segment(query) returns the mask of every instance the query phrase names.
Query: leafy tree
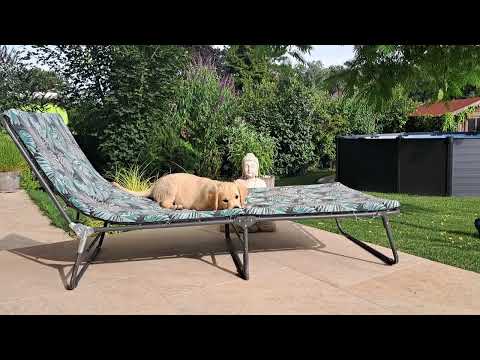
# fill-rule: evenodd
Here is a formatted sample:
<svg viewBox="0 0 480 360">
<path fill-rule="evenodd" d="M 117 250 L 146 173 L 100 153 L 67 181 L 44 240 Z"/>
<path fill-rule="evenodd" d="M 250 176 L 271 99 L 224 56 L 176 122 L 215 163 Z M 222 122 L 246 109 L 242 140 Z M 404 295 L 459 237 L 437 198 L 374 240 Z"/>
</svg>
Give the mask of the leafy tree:
<svg viewBox="0 0 480 360">
<path fill-rule="evenodd" d="M 104 98 L 105 106 L 109 111 L 108 123 L 100 137 L 101 141 L 100 150 L 106 156 L 109 168 L 120 167 L 141 160 L 146 154 L 149 134 L 152 128 L 160 119 L 174 93 L 175 88 L 179 80 L 179 70 L 185 60 L 185 53 L 181 48 L 174 46 L 117 46 L 112 55 L 113 65 L 110 76 L 110 93 Z"/>
<path fill-rule="evenodd" d="M 336 147 L 335 140 L 337 135 L 362 134 L 372 134 L 380 131 L 381 127 L 382 116 L 389 118 L 390 114 L 381 115 L 382 113 L 375 112 L 372 106 L 364 99 L 360 95 L 348 96 L 331 96 L 326 90 L 314 90 L 312 97 L 312 104 L 314 133 L 313 140 L 315 150 L 318 155 L 323 166 L 328 165 L 332 166 L 336 156 Z"/>
<path fill-rule="evenodd" d="M 32 110 L 40 110 L 46 107 L 50 100 L 35 96 L 37 92 L 40 93 L 58 89 L 63 85 L 55 73 L 30 66 L 26 63 L 24 54 L 22 50 L 9 49 L 4 45 L 0 47 L 0 109 L 17 108 L 23 109 L 27 107 Z"/>
<path fill-rule="evenodd" d="M 32 46 L 32 50 L 29 53 L 29 57 L 34 58 L 41 63 L 47 66 L 65 81 L 65 87 L 62 91 L 64 101 L 68 107 L 73 107 L 79 104 L 89 103 L 95 106 L 104 105 L 105 99 L 111 89 L 111 71 L 113 67 L 113 57 L 116 46 L 108 45 L 58 45 L 56 46 Z"/>
<path fill-rule="evenodd" d="M 325 67 L 324 67 L 322 62 L 318 60 L 319 61 L 314 61 L 304 64 L 297 64 L 296 69 L 301 75 L 305 83 L 309 86 L 313 88 L 322 88 L 324 84 L 327 77 L 327 72 Z"/>
<path fill-rule="evenodd" d="M 433 100 L 439 100 L 462 96 L 466 88 L 478 88 L 480 84 L 480 46 L 476 45 L 461 46 L 452 45 L 361 45 L 355 47 L 355 57 L 352 61 L 347 63 L 347 69 L 336 77 L 347 82 L 347 90 L 349 94 L 358 93 L 379 108 L 387 105 L 389 99 L 393 97 L 395 88 L 400 85 L 410 94 Z M 420 83 L 423 91 L 419 94 L 418 89 Z"/>
<path fill-rule="evenodd" d="M 304 64 L 298 64 L 295 69 L 300 73 L 306 85 L 315 89 L 319 89 L 327 91 L 331 95 L 344 93 L 343 92 L 345 85 L 344 81 L 335 77 L 344 70 L 343 66 L 336 66 L 324 67 L 321 61 L 315 61 Z"/>
<path fill-rule="evenodd" d="M 449 99 L 463 95 L 463 90 L 468 86 L 473 86 L 478 88 L 480 85 L 480 46 L 476 45 L 464 46 L 459 46 L 440 45 L 436 46 L 418 46 L 405 48 L 403 52 L 408 61 L 417 63 L 417 72 L 411 72 L 420 78 L 429 80 L 426 87 L 438 95 L 436 100 Z"/>
<path fill-rule="evenodd" d="M 311 50 L 312 45 L 232 45 L 227 48 L 225 57 L 226 67 L 229 73 L 234 77 L 237 88 L 242 90 L 246 79 L 250 79 L 256 83 L 260 83 L 263 78 L 271 76 L 275 64 L 283 62 L 287 59 L 287 54 L 304 63 L 303 55 Z"/>
<path fill-rule="evenodd" d="M 274 121 L 276 108 L 278 89 L 278 81 L 276 81 L 272 78 L 264 78 L 258 84 L 253 82 L 252 79 L 246 79 L 244 90 L 241 97 L 241 111 L 243 116 L 247 122 L 254 125 L 257 130 L 269 132 L 270 124 Z"/>
<path fill-rule="evenodd" d="M 352 96 L 342 96 L 341 101 L 342 111 L 347 120 L 348 126 L 347 130 L 344 134 L 372 134 L 378 132 L 379 126 L 379 116 L 378 114 L 367 100 L 357 93 Z"/>
<path fill-rule="evenodd" d="M 258 84 L 250 79 L 246 84 L 242 97 L 242 113 L 247 122 L 254 125 L 259 132 L 264 132 L 276 140 L 277 146 L 277 153 L 275 159 L 275 172 L 279 175 L 294 175 L 304 173 L 310 166 L 316 162 L 317 158 L 313 141 L 314 131 L 312 120 L 312 113 L 310 91 L 301 80 L 298 74 L 292 73 L 292 76 L 283 78 L 282 81 L 265 78 Z"/>
<path fill-rule="evenodd" d="M 269 124 L 270 131 L 270 135 L 278 141 L 279 150 L 276 160 L 277 167 L 281 173 L 291 175 L 304 174 L 312 164 L 316 163 L 317 157 L 312 139 L 313 137 L 313 129 L 311 113 L 310 94 L 308 90 L 297 77 L 292 77 L 289 82 L 279 87 L 278 100 L 276 104 L 276 114 L 274 121 Z"/>
<path fill-rule="evenodd" d="M 392 96 L 386 103 L 379 115 L 377 132 L 390 133 L 405 131 L 406 124 L 409 119 L 409 114 L 415 110 L 417 103 L 407 95 L 405 91 L 401 86 L 397 86 L 393 91 Z"/>
<path fill-rule="evenodd" d="M 18 61 L 18 54 L 14 51 L 8 51 L 7 46 L 0 46 L 0 105 L 2 109 L 6 109 L 10 107 L 16 107 L 22 103 L 22 92 L 18 90 L 21 83 L 22 72 L 25 70 Z"/>
<path fill-rule="evenodd" d="M 11 65 L 18 64 L 20 61 L 20 54 L 18 50 L 13 49 L 13 48 L 9 50 L 7 46 L 5 45 L 0 45 L 0 64 L 5 65 Z"/>
<path fill-rule="evenodd" d="M 313 123 L 314 129 L 313 141 L 316 150 L 319 155 L 319 159 L 322 165 L 328 164 L 331 168 L 332 163 L 336 157 L 336 136 L 349 133 L 348 119 L 343 110 L 343 99 L 331 97 L 326 91 L 320 90 L 316 90 L 312 96 Z"/>
<path fill-rule="evenodd" d="M 287 55 L 289 55 L 301 63 L 305 63 L 304 54 L 308 54 L 312 49 L 312 45 L 256 45 L 261 48 L 273 62 L 285 62 L 287 59 Z"/>
<path fill-rule="evenodd" d="M 99 155 L 106 162 L 107 170 L 124 167 L 144 158 L 150 130 L 159 119 L 166 108 L 188 58 L 187 49 L 177 46 L 168 46 L 146 45 L 142 46 L 112 45 L 105 46 L 95 45 L 36 46 L 30 54 L 60 74 L 66 83 L 63 93 L 63 99 L 71 113 L 71 125 L 79 135 L 96 137 L 100 141 L 98 145 Z"/>
<path fill-rule="evenodd" d="M 95 161 L 95 165 L 102 166 L 105 160 L 103 155 L 98 150 L 99 141 L 98 137 L 102 135 L 109 121 L 111 113 L 105 101 L 112 88 L 112 80 L 113 58 L 115 47 L 110 45 L 58 45 L 56 46 L 33 46 L 28 54 L 29 58 L 33 58 L 53 71 L 63 80 L 64 85 L 60 92 L 61 96 L 61 103 L 68 111 L 70 120 L 69 124 L 81 145 L 85 143 L 84 151 L 88 154 L 95 154 L 97 158 L 103 158 L 100 162 Z M 97 160 L 89 156 L 90 160 Z"/>
</svg>

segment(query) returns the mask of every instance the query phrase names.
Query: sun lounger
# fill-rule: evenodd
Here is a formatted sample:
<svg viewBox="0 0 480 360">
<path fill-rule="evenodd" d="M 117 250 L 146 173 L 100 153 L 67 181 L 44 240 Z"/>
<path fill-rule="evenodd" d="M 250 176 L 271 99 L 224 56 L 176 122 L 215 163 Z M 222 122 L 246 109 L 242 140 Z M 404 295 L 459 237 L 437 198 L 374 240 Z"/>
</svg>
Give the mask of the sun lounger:
<svg viewBox="0 0 480 360">
<path fill-rule="evenodd" d="M 249 276 L 248 267 L 248 227 L 260 221 L 296 220 L 314 218 L 334 218 L 341 233 L 349 239 L 387 264 L 392 265 L 399 261 L 388 220 L 389 214 L 399 214 L 399 201 L 380 199 L 349 188 L 339 183 L 252 189 L 246 201 L 247 207 L 239 209 L 212 211 L 172 210 L 163 208 L 150 199 L 136 197 L 116 188 L 96 171 L 79 147 L 60 115 L 52 113 L 32 113 L 15 110 L 9 110 L 3 113 L 2 123 L 18 147 L 42 185 L 79 240 L 76 260 L 72 269 L 68 289 L 74 289 L 89 264 L 93 261 L 100 251 L 106 232 L 217 224 L 224 224 L 226 244 L 241 277 L 247 280 Z M 346 233 L 340 226 L 340 218 L 381 217 L 394 258 L 388 257 L 361 241 Z M 80 213 L 105 222 L 103 227 L 89 227 L 78 222 Z M 242 247 L 243 261 L 238 255 L 230 235 L 231 228 L 235 231 Z M 77 219 L 71 219 L 59 198 L 68 206 L 77 211 Z M 94 239 L 87 245 L 87 241 L 91 235 Z"/>
</svg>

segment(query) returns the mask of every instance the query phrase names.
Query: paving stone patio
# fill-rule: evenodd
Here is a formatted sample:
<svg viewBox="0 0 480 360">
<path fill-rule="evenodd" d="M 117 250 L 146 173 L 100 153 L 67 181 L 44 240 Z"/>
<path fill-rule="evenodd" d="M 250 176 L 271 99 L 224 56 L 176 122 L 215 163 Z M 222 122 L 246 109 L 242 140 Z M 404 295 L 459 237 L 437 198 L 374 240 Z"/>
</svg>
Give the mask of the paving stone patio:
<svg viewBox="0 0 480 360">
<path fill-rule="evenodd" d="M 341 236 L 290 222 L 278 222 L 276 233 L 258 233 L 250 235 L 250 281 L 244 281 L 236 275 L 234 264 L 226 251 L 223 236 L 216 226 L 139 231 L 107 236 L 97 261 L 91 265 L 74 291 L 65 290 L 65 278 L 74 260 L 77 242 L 62 231 L 50 225 L 24 192 L 0 195 L 0 314 L 476 314 L 480 313 L 480 274 L 463 270 L 406 254 L 400 253 L 400 264 L 393 266 L 385 265 Z"/>
</svg>

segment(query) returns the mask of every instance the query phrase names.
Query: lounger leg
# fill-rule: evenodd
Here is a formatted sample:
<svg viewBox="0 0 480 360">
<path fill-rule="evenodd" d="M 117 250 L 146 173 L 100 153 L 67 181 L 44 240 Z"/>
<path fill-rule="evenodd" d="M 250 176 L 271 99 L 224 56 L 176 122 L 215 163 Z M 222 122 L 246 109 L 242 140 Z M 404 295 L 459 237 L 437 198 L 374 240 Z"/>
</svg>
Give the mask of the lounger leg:
<svg viewBox="0 0 480 360">
<path fill-rule="evenodd" d="M 243 277 L 245 280 L 249 280 L 249 255 L 248 250 L 249 252 L 248 245 L 248 226 L 244 226 L 243 229 L 243 243 L 244 247 L 243 254 L 243 269 L 244 269 L 243 273 Z"/>
<path fill-rule="evenodd" d="M 237 270 L 239 274 L 243 279 L 248 280 L 249 278 L 249 269 L 248 246 L 248 226 L 243 226 L 243 235 L 239 235 L 235 227 L 233 227 L 239 239 L 243 246 L 243 264 L 240 259 L 233 245 L 232 240 L 230 236 L 230 225 L 225 223 L 225 238 L 227 246 Z"/>
<path fill-rule="evenodd" d="M 391 227 L 389 223 L 388 218 L 385 214 L 381 215 L 384 227 L 386 232 L 390 247 L 392 251 L 393 255 L 393 259 L 388 257 L 380 252 L 361 241 L 355 238 L 349 234 L 344 231 L 339 222 L 337 218 L 335 220 L 338 228 L 341 234 L 354 243 L 389 265 L 397 264 L 399 260 L 392 234 Z"/>
<path fill-rule="evenodd" d="M 105 232 L 98 234 L 92 241 L 85 250 L 86 240 L 86 235 L 79 239 L 80 240 L 77 252 L 77 257 L 72 269 L 70 277 L 70 281 L 67 281 L 67 289 L 72 290 L 76 288 L 79 281 L 87 269 L 90 263 L 94 261 L 100 251 L 105 236 Z M 108 226 L 108 222 L 104 222 L 104 227 Z M 91 251 L 93 247 L 93 251 Z"/>
</svg>

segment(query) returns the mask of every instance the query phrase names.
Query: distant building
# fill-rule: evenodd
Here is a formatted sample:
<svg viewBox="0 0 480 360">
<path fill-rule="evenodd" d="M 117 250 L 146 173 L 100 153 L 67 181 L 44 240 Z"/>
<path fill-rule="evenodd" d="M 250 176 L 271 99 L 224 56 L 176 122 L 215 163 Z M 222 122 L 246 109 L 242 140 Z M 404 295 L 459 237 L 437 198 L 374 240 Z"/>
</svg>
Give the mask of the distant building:
<svg viewBox="0 0 480 360">
<path fill-rule="evenodd" d="M 37 111 L 51 113 L 58 113 L 63 119 L 64 123 L 68 125 L 69 121 L 68 115 L 65 109 L 52 102 L 51 100 L 58 99 L 58 93 L 50 91 L 44 92 L 37 92 L 33 93 L 33 98 L 37 100 L 41 99 L 45 101 L 42 101 L 43 107 L 38 109 L 38 106 L 33 105 L 24 105 L 21 109 L 25 111 Z"/>
<path fill-rule="evenodd" d="M 33 93 L 33 98 L 35 99 L 39 99 L 39 98 L 47 100 L 56 99 L 58 98 L 58 94 L 54 92 L 50 91 L 45 92 L 47 93 L 39 92 L 37 92 Z"/>
<path fill-rule="evenodd" d="M 440 130 L 435 128 L 441 125 L 441 117 L 447 113 L 451 113 L 454 115 L 462 112 L 471 107 L 476 108 L 474 112 L 468 116 L 466 120 L 459 124 L 457 131 L 462 132 L 471 132 L 480 131 L 480 97 L 473 97 L 469 98 L 438 102 L 430 104 L 425 104 L 418 107 L 413 113 L 409 115 L 409 120 L 406 125 L 406 131 L 425 131 Z M 427 117 L 432 117 L 422 123 L 428 128 L 423 129 L 419 129 L 421 126 L 417 119 Z"/>
</svg>

